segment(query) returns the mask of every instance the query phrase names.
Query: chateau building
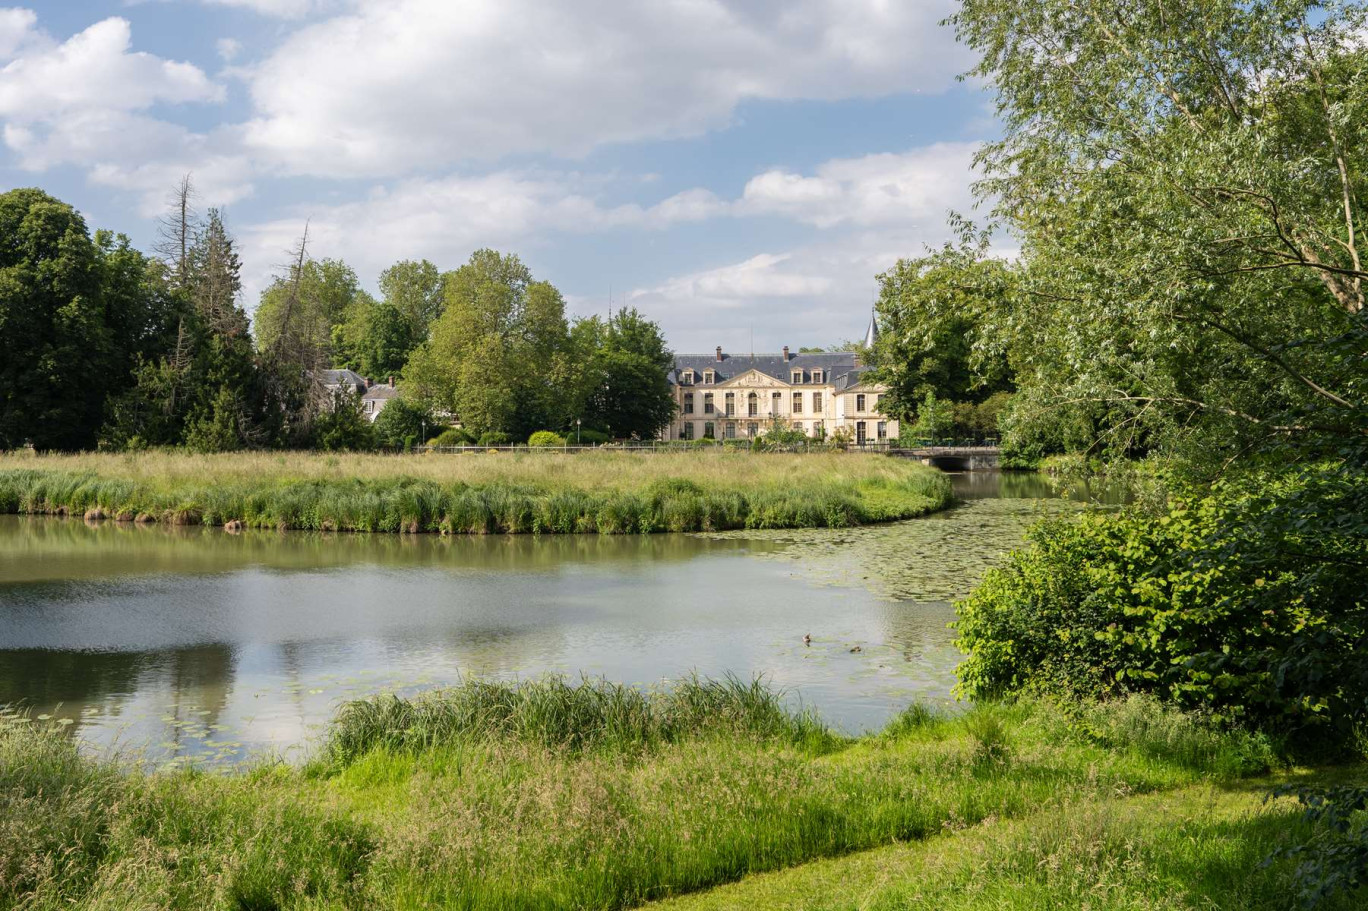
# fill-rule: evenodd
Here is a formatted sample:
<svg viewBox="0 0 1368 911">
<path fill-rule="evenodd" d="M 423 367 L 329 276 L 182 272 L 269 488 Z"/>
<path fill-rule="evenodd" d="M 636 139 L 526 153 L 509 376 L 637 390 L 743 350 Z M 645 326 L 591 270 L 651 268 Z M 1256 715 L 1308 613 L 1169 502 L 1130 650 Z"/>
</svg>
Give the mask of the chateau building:
<svg viewBox="0 0 1368 911">
<path fill-rule="evenodd" d="M 755 438 L 776 420 L 815 439 L 841 434 L 858 443 L 886 442 L 898 435 L 898 423 L 881 414 L 878 401 L 887 388 L 865 378 L 870 368 L 861 365 L 857 352 L 791 354 L 787 346 L 781 354 L 730 355 L 719 346 L 713 355 L 678 355 L 668 377 L 677 407 L 675 418 L 661 436 L 670 440 Z M 869 346 L 878 335 L 873 320 L 865 340 Z"/>
</svg>

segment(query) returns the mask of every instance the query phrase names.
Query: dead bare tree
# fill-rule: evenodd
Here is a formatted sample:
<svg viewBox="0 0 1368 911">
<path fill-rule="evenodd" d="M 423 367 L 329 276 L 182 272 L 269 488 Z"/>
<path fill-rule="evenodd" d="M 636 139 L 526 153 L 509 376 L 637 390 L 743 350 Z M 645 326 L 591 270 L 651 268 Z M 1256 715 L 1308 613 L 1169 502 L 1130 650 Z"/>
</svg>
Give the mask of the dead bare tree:
<svg viewBox="0 0 1368 911">
<path fill-rule="evenodd" d="M 189 255 L 197 232 L 198 214 L 194 205 L 197 194 L 194 188 L 191 176 L 188 172 L 179 181 L 170 196 L 168 212 L 160 218 L 158 231 L 159 239 L 155 249 L 169 265 L 177 287 L 186 288 L 190 278 L 190 266 Z"/>
</svg>

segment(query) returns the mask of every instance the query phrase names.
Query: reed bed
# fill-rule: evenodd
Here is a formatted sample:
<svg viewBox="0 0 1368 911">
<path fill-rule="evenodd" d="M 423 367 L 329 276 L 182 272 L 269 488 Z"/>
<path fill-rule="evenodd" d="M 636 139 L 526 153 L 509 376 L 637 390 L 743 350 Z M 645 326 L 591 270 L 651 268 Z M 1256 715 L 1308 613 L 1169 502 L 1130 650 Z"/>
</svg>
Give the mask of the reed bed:
<svg viewBox="0 0 1368 911">
<path fill-rule="evenodd" d="M 575 685 L 557 676 L 515 683 L 474 681 L 457 687 L 435 690 L 409 700 L 386 694 L 345 704 L 330 726 L 323 761 L 331 767 L 343 767 L 375 749 L 414 754 L 440 747 L 463 744 L 516 741 L 567 751 L 602 749 L 622 751 L 647 749 L 705 734 L 776 739 L 817 752 L 832 749 L 842 741 L 811 713 L 786 709 L 782 695 L 755 679 L 747 682 L 731 676 L 715 681 L 694 676 L 669 687 L 648 691 L 604 680 L 582 680 Z"/>
<path fill-rule="evenodd" d="M 915 708 L 882 733 L 860 738 L 836 738 L 811 717 L 785 709 L 780 695 L 754 682 L 690 680 L 648 694 L 600 682 L 545 680 L 517 684 L 473 682 L 414 700 L 371 699 L 343 707 L 316 760 L 302 767 L 268 763 L 227 774 L 161 770 L 81 756 L 65 731 L 0 712 L 0 909 L 113 908 L 359 909 L 363 908 L 620 909 L 800 864 L 1024 817 L 1052 808 L 1073 811 L 1120 796 L 1237 780 L 1268 770 L 1274 755 L 1258 736 L 1213 730 L 1149 701 L 1067 714 L 1044 703 L 976 707 L 956 716 Z"/>
<path fill-rule="evenodd" d="M 37 456 L 13 454 L 0 456 L 0 512 L 77 515 L 90 519 L 325 531 L 473 534 L 637 533 L 715 531 L 749 528 L 841 527 L 910 518 L 944 507 L 952 499 L 948 481 L 936 471 L 909 461 L 880 456 L 836 454 L 756 454 L 745 452 L 411 455 L 399 456 L 248 453 L 206 456 L 171 451 L 112 455 Z"/>
</svg>

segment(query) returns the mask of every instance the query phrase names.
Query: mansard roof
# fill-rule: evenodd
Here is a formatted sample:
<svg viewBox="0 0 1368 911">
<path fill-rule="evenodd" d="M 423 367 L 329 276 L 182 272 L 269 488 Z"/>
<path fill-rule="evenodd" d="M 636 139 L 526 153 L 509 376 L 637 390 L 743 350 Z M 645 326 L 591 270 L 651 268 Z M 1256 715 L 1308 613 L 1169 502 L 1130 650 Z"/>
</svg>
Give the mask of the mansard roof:
<svg viewBox="0 0 1368 911">
<path fill-rule="evenodd" d="M 731 355 L 724 353 L 720 362 L 715 354 L 699 355 L 690 354 L 676 355 L 673 368 L 666 377 L 671 384 L 677 384 L 682 371 L 692 369 L 696 376 L 696 384 L 700 384 L 704 371 L 714 370 L 717 384 L 754 370 L 786 383 L 790 383 L 793 370 L 802 370 L 806 373 L 816 370 L 824 371 L 824 381 L 841 385 L 838 379 L 853 372 L 868 369 L 857 366 L 855 352 L 793 354 L 786 359 L 783 354 Z"/>
</svg>

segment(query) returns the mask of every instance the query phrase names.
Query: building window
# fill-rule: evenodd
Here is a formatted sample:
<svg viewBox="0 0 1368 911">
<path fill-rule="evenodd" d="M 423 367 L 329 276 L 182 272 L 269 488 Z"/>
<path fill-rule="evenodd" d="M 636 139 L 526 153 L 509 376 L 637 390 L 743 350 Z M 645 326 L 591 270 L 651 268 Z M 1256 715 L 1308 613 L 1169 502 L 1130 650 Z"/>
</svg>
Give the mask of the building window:
<svg viewBox="0 0 1368 911">
<path fill-rule="evenodd" d="M 705 439 L 715 439 L 715 427 L 713 422 L 709 421 L 704 423 L 704 431 L 703 435 Z"/>
<path fill-rule="evenodd" d="M 862 421 L 856 422 L 856 442 L 862 446 L 866 441 L 866 422 Z"/>
<path fill-rule="evenodd" d="M 694 393 L 689 393 L 684 395 L 683 404 L 683 414 L 694 414 Z"/>
<path fill-rule="evenodd" d="M 725 412 L 726 416 L 730 417 L 735 415 L 735 408 L 734 393 L 728 391 L 725 395 Z"/>
<path fill-rule="evenodd" d="M 749 393 L 747 398 L 748 416 L 752 417 L 759 416 L 758 405 L 759 398 L 756 392 Z"/>
<path fill-rule="evenodd" d="M 682 424 L 681 440 L 691 440 L 694 438 L 693 427 L 693 422 L 687 421 Z"/>
<path fill-rule="evenodd" d="M 877 439 L 882 442 L 887 440 L 887 426 L 886 422 L 881 421 L 877 423 Z"/>
<path fill-rule="evenodd" d="M 856 412 L 863 413 L 866 409 L 866 394 L 856 394 Z"/>
<path fill-rule="evenodd" d="M 799 432 L 803 432 L 804 429 L 802 421 L 795 421 L 791 423 L 791 430 Z"/>
<path fill-rule="evenodd" d="M 823 381 L 823 371 L 819 370 L 813 370 L 812 375 L 811 382 L 815 384 L 821 384 Z"/>
<path fill-rule="evenodd" d="M 704 393 L 704 414 L 714 414 L 714 397 L 712 393 Z"/>
<path fill-rule="evenodd" d="M 687 370 L 682 373 L 681 379 L 681 383 L 685 385 L 692 385 L 694 382 L 694 372 L 691 370 Z"/>
<path fill-rule="evenodd" d="M 758 424 L 751 422 L 747 426 L 747 433 L 749 438 L 753 439 L 756 437 L 758 430 Z"/>
<path fill-rule="evenodd" d="M 725 438 L 729 440 L 736 438 L 736 426 L 734 422 L 728 422 L 725 426 Z"/>
<path fill-rule="evenodd" d="M 796 370 L 791 372 L 791 380 L 793 384 L 801 384 L 803 381 L 803 372 L 800 370 Z"/>
<path fill-rule="evenodd" d="M 812 426 L 813 436 L 818 439 L 825 439 L 825 430 L 824 421 L 819 420 L 813 422 Z"/>
<path fill-rule="evenodd" d="M 364 411 L 367 413 L 373 413 L 374 409 L 374 401 L 367 400 L 364 404 Z"/>
<path fill-rule="evenodd" d="M 812 395 L 812 409 L 814 414 L 820 414 L 823 410 L 823 394 L 820 392 L 814 392 Z"/>
<path fill-rule="evenodd" d="M 715 375 L 714 371 L 710 370 L 706 370 L 704 373 L 704 384 L 711 384 L 715 382 Z"/>
<path fill-rule="evenodd" d="M 771 394 L 771 415 L 775 416 L 780 414 L 782 409 L 782 394 L 776 391 Z"/>
<path fill-rule="evenodd" d="M 803 410 L 802 404 L 803 392 L 794 392 L 792 395 L 792 414 L 801 414 Z"/>
</svg>

